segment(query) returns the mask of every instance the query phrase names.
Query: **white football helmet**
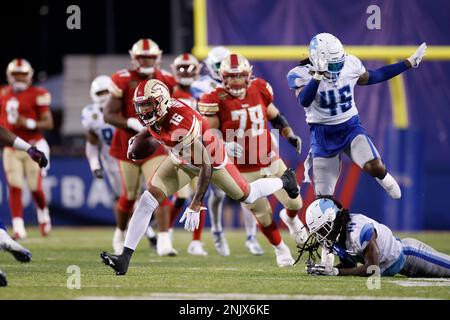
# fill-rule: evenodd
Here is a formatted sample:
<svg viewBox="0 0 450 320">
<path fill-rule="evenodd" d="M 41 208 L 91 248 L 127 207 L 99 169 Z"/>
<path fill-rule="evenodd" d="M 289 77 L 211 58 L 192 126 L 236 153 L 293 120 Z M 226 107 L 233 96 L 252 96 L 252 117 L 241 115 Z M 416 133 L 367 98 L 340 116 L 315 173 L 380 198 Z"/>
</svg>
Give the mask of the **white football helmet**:
<svg viewBox="0 0 450 320">
<path fill-rule="evenodd" d="M 27 60 L 20 58 L 16 58 L 9 63 L 6 70 L 7 79 L 8 83 L 12 86 L 14 91 L 23 91 L 27 89 L 31 84 L 34 71 L 31 65 Z M 23 79 L 19 79 L 21 80 L 16 79 L 15 75 L 25 75 Z"/>
<path fill-rule="evenodd" d="M 135 90 L 133 101 L 136 113 L 140 122 L 144 126 L 153 125 L 157 121 L 167 114 L 169 104 L 171 99 L 168 87 L 161 81 L 154 79 L 150 79 L 141 82 Z"/>
<path fill-rule="evenodd" d="M 198 60 L 192 55 L 188 53 L 184 53 L 176 57 L 172 65 L 171 65 L 173 73 L 176 79 L 179 84 L 185 86 L 189 86 L 195 81 L 199 74 L 201 68 Z"/>
<path fill-rule="evenodd" d="M 342 69 L 344 65 L 345 59 L 346 54 L 342 44 L 338 38 L 329 33 L 320 33 L 313 37 L 309 45 L 309 58 L 314 67 L 317 62 L 320 53 L 324 56 L 328 64 L 328 68 L 325 74 L 325 78 L 333 82 L 336 82 Z"/>
<path fill-rule="evenodd" d="M 139 73 L 146 75 L 150 75 L 154 73 L 156 68 L 159 64 L 161 60 L 162 52 L 159 47 L 157 43 L 156 43 L 150 39 L 141 39 L 135 43 L 129 53 L 131 57 L 133 63 Z M 143 58 L 153 58 L 154 62 L 150 65 L 142 65 L 137 59 L 142 57 Z"/>
<path fill-rule="evenodd" d="M 220 66 L 219 72 L 222 82 L 222 84 L 225 90 L 235 97 L 239 97 L 243 95 L 246 91 L 249 85 L 252 72 L 252 67 L 249 62 L 244 56 L 236 54 L 231 54 L 223 60 Z"/>
<path fill-rule="evenodd" d="M 334 244 L 327 238 L 333 230 L 334 222 L 340 209 L 336 205 L 333 200 L 325 198 L 315 200 L 309 205 L 307 209 L 305 218 L 307 226 L 311 234 L 315 235 L 317 240 L 320 244 L 325 246 L 329 248 Z"/>
<path fill-rule="evenodd" d="M 100 75 L 95 78 L 92 82 L 90 88 L 90 94 L 92 101 L 100 105 L 100 106 L 104 106 L 104 105 L 109 97 L 109 89 L 112 83 L 112 81 L 110 77 L 105 75 Z"/>
<path fill-rule="evenodd" d="M 214 48 L 209 52 L 207 57 L 204 61 L 212 78 L 213 78 L 218 81 L 222 80 L 221 79 L 219 74 L 219 70 L 221 62 L 228 56 L 232 53 L 227 49 L 224 47 L 220 46 Z"/>
</svg>

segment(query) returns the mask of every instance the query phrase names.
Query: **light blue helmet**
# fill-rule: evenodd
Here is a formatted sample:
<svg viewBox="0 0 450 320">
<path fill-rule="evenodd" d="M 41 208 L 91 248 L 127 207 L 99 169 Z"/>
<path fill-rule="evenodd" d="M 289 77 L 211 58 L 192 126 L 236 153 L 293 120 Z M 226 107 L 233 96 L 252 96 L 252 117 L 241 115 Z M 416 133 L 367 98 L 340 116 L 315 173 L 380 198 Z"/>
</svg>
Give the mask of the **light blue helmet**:
<svg viewBox="0 0 450 320">
<path fill-rule="evenodd" d="M 314 67 L 317 62 L 319 54 L 323 54 L 328 64 L 328 68 L 325 74 L 325 78 L 330 80 L 332 82 L 336 82 L 344 65 L 345 59 L 346 54 L 342 44 L 338 38 L 329 33 L 320 33 L 313 37 L 309 45 L 309 58 Z"/>
<path fill-rule="evenodd" d="M 210 74 L 215 80 L 220 81 L 221 79 L 219 72 L 220 65 L 223 60 L 231 54 L 231 53 L 227 48 L 220 46 L 216 47 L 214 47 L 208 54 L 207 58 L 205 59 L 205 63 L 207 67 Z"/>
<path fill-rule="evenodd" d="M 338 214 L 340 210 L 337 206 L 333 200 L 326 198 L 316 200 L 309 205 L 306 211 L 305 220 L 310 233 L 315 235 L 317 240 L 320 244 L 329 247 L 333 245 L 330 242 L 329 236 L 333 230 L 334 223 Z"/>
</svg>

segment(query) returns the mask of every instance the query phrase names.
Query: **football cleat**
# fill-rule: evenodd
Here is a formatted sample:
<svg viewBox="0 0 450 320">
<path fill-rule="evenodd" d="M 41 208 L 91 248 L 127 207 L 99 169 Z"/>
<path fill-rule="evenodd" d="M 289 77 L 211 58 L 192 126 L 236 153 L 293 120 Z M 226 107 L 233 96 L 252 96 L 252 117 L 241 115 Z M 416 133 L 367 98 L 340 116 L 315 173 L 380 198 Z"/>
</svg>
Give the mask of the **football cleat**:
<svg viewBox="0 0 450 320">
<path fill-rule="evenodd" d="M 187 250 L 188 254 L 193 255 L 202 256 L 206 256 L 209 254 L 204 250 L 203 245 L 204 245 L 201 241 L 197 240 L 193 240 L 189 245 Z"/>
<path fill-rule="evenodd" d="M 289 197 L 293 199 L 297 198 L 299 196 L 300 192 L 299 186 L 298 186 L 294 169 L 290 168 L 288 168 L 283 174 L 280 178 L 282 180 L 283 184 L 283 189 L 285 189 L 288 194 Z"/>
<path fill-rule="evenodd" d="M 12 238 L 15 240 L 21 240 L 26 238 L 27 237 L 27 233 L 25 229 L 23 218 L 17 217 L 12 219 L 13 234 Z"/>
<path fill-rule="evenodd" d="M 264 253 L 264 251 L 257 240 L 254 236 L 250 236 L 245 242 L 245 245 L 252 255 L 256 255 L 256 256 L 265 254 Z"/>
<path fill-rule="evenodd" d="M 278 246 L 274 246 L 276 257 L 277 265 L 280 267 L 291 267 L 293 266 L 295 261 L 292 256 L 289 247 L 282 241 Z"/>
<path fill-rule="evenodd" d="M 0 249 L 2 249 L 12 254 L 16 260 L 23 263 L 27 263 L 31 261 L 32 256 L 31 252 L 12 239 L 9 239 L 9 240 L 1 242 L 0 245 Z"/>
<path fill-rule="evenodd" d="M 0 287 L 6 287 L 7 285 L 7 279 L 5 274 L 0 270 Z"/>
<path fill-rule="evenodd" d="M 102 261 L 105 265 L 109 266 L 115 271 L 116 275 L 125 275 L 128 269 L 129 264 L 129 260 L 124 257 L 121 255 L 113 255 L 106 252 L 102 252 L 100 255 Z"/>
<path fill-rule="evenodd" d="M 157 237 L 155 236 L 156 237 L 151 237 L 147 238 L 149 242 L 150 248 L 153 250 L 157 250 Z"/>
<path fill-rule="evenodd" d="M 40 230 L 41 235 L 45 237 L 46 236 L 48 236 L 52 228 L 51 221 L 49 213 L 49 209 L 46 207 L 43 209 L 37 209 L 37 216 L 39 224 Z"/>
<path fill-rule="evenodd" d="M 291 235 L 297 245 L 303 245 L 306 241 L 309 235 L 309 234 L 306 228 L 302 223 L 298 217 L 298 216 L 292 218 L 287 215 L 286 209 L 284 209 L 280 211 L 280 217 L 281 219 L 288 228 Z"/>
<path fill-rule="evenodd" d="M 214 232 L 213 235 L 214 241 L 214 245 L 218 254 L 225 257 L 230 255 L 230 252 L 229 247 L 227 241 L 222 232 Z"/>
<path fill-rule="evenodd" d="M 177 255 L 179 253 L 173 248 L 169 233 L 167 232 L 160 232 L 158 233 L 157 246 L 157 252 L 159 256 L 168 256 L 172 257 Z"/>
</svg>

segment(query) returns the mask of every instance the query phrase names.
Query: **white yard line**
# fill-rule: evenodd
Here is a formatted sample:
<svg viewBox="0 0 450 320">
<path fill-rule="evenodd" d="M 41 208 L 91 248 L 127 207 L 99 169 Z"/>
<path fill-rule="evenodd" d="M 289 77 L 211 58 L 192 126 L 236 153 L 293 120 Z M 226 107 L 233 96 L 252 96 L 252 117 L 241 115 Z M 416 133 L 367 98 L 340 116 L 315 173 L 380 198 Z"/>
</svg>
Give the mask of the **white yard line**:
<svg viewBox="0 0 450 320">
<path fill-rule="evenodd" d="M 114 300 L 118 299 L 131 300 L 426 300 L 425 298 L 417 297 L 406 297 L 384 296 L 352 296 L 330 295 L 297 295 L 275 294 L 264 294 L 226 293 L 222 294 L 214 293 L 150 293 L 150 294 L 139 296 L 126 296 L 122 297 L 118 296 L 88 296 L 75 298 L 79 300 Z"/>
</svg>

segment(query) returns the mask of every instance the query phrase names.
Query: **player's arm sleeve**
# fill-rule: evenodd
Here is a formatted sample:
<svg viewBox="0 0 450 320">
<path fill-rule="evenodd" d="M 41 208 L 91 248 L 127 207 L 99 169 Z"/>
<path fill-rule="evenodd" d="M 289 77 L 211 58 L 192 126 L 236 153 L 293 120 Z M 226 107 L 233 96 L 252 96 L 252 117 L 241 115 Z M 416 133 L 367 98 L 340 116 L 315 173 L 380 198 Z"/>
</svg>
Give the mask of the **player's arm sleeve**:
<svg viewBox="0 0 450 320">
<path fill-rule="evenodd" d="M 375 229 L 373 224 L 371 223 L 366 223 L 362 228 L 360 232 L 359 237 L 356 242 L 362 251 L 366 248 L 369 242 L 375 234 L 376 236 L 376 229 Z"/>
<path fill-rule="evenodd" d="M 400 62 L 384 66 L 380 68 L 373 70 L 368 70 L 368 79 L 366 85 L 369 85 L 378 83 L 386 81 L 400 74 L 409 69 L 404 60 L 403 62 Z"/>
<path fill-rule="evenodd" d="M 272 86 L 269 83 L 262 79 L 257 79 L 257 84 L 260 89 L 261 94 L 266 106 L 270 105 L 274 100 L 274 95 Z"/>
<path fill-rule="evenodd" d="M 288 84 L 290 89 L 295 90 L 298 103 L 306 108 L 309 107 L 312 102 L 317 94 L 318 89 L 320 81 L 313 79 L 308 73 L 307 69 L 305 68 L 296 67 L 289 72 L 287 76 Z"/>
<path fill-rule="evenodd" d="M 188 131 L 184 130 L 186 132 L 184 132 L 182 137 L 179 141 L 179 142 L 183 147 L 192 145 L 195 140 L 201 137 L 201 123 L 195 116 L 191 116 L 193 117 L 192 123 Z"/>
<path fill-rule="evenodd" d="M 201 114 L 205 116 L 210 116 L 215 115 L 218 113 L 219 109 L 219 104 L 217 100 L 211 95 L 209 94 L 205 94 L 200 100 L 198 104 L 198 109 Z"/>
<path fill-rule="evenodd" d="M 112 96 L 119 99 L 122 98 L 126 83 L 124 80 L 124 76 L 121 76 L 120 73 L 114 73 L 111 77 L 111 83 L 109 88 L 109 92 L 110 92 Z"/>
<path fill-rule="evenodd" d="M 84 107 L 81 114 L 81 123 L 84 129 L 86 130 L 90 130 L 89 119 L 89 114 L 88 107 Z"/>
<path fill-rule="evenodd" d="M 38 109 L 39 113 L 42 113 L 49 110 L 49 106 L 50 106 L 52 100 L 51 95 L 47 90 L 41 90 L 36 97 L 36 105 Z"/>
</svg>

